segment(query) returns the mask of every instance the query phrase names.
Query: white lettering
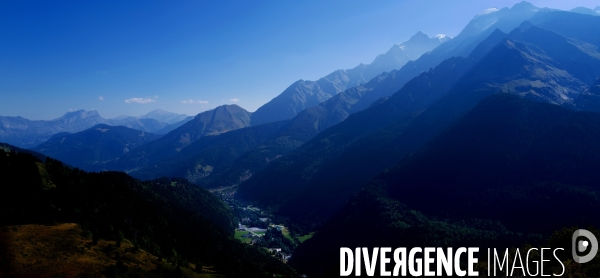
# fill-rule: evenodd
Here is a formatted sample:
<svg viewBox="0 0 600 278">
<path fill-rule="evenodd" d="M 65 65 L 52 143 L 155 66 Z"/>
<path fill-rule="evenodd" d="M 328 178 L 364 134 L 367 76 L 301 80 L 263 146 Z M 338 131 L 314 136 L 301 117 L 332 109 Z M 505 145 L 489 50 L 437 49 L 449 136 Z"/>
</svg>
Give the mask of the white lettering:
<svg viewBox="0 0 600 278">
<path fill-rule="evenodd" d="M 460 268 L 460 256 L 462 253 L 466 253 L 467 249 L 463 247 L 457 249 L 454 260 L 454 270 L 456 275 L 461 277 L 466 275 L 468 273 L 465 271 Z"/>
<path fill-rule="evenodd" d="M 424 276 L 435 276 L 435 272 L 430 270 L 430 264 L 436 261 L 435 260 L 434 258 L 430 257 L 430 253 L 435 252 L 435 248 L 431 247 L 427 247 L 425 248 L 424 249 L 424 258 L 423 262 L 424 270 Z"/>
<path fill-rule="evenodd" d="M 399 270 L 401 266 L 402 269 L 402 276 L 406 276 L 406 267 L 407 269 L 406 262 L 406 248 L 397 248 L 394 252 L 394 258 L 395 266 L 393 272 L 393 276 L 398 276 Z"/>
<path fill-rule="evenodd" d="M 553 253 L 555 258 L 556 258 L 556 259 L 561 265 L 563 270 L 562 273 L 557 275 L 558 274 L 552 274 L 555 276 L 563 276 L 563 275 L 565 272 L 565 267 L 561 260 L 560 260 L 556 254 L 556 251 L 559 250 L 565 250 L 562 248 L 559 248 L 555 249 Z"/>
<path fill-rule="evenodd" d="M 517 247 L 516 251 L 515 256 L 512 267 L 510 276 L 513 276 L 513 271 L 514 273 L 515 268 L 520 268 L 522 272 L 523 276 L 525 276 L 525 270 L 522 259 L 520 253 L 519 249 Z M 517 257 L 520 264 L 520 266 L 518 267 L 515 266 L 517 262 Z"/>
<path fill-rule="evenodd" d="M 343 247 L 345 248 L 340 248 L 340 276 L 347 276 L 351 275 L 353 268 L 353 263 L 354 265 L 353 258 L 353 254 L 351 248 L 347 248 Z M 346 257 L 348 257 L 348 266 L 346 269 Z"/>
<path fill-rule="evenodd" d="M 356 257 L 355 262 L 356 264 L 355 269 L 356 267 L 355 274 L 357 276 L 361 276 L 361 264 L 362 266 L 361 259 L 361 248 L 356 248 L 355 255 Z"/>
<path fill-rule="evenodd" d="M 453 261 L 452 259 L 453 255 L 452 248 L 447 248 L 447 256 L 445 256 L 442 248 L 437 248 L 437 276 L 441 276 L 442 274 L 442 266 L 448 276 L 452 276 L 453 271 L 452 270 L 452 265 Z"/>
<path fill-rule="evenodd" d="M 478 271 L 474 271 L 474 265 L 478 263 L 478 259 L 474 257 L 474 253 L 478 253 L 479 252 L 479 248 L 468 248 L 468 276 L 478 276 L 479 274 L 479 272 Z"/>
<path fill-rule="evenodd" d="M 528 250 L 526 257 L 526 262 L 528 263 L 527 268 L 527 272 L 529 276 L 537 276 L 539 273 L 538 269 L 539 263 L 538 261 L 532 261 L 532 263 L 535 263 L 535 267 L 536 271 L 535 274 L 531 274 L 530 270 L 529 269 L 529 256 L 531 251 L 534 250 L 538 251 L 538 249 L 536 248 L 532 248 Z"/>
<path fill-rule="evenodd" d="M 544 260 L 544 250 L 549 250 L 552 248 L 541 248 L 540 257 L 541 261 L 540 264 L 540 268 L 541 276 L 551 276 L 550 274 L 544 275 L 543 269 L 544 270 L 543 266 L 544 262 L 545 261 L 549 262 L 551 260 Z"/>
<path fill-rule="evenodd" d="M 415 253 L 421 253 L 422 251 L 423 250 L 419 247 L 415 247 L 417 248 L 412 248 L 409 253 L 409 273 L 413 276 L 421 276 L 422 274 L 422 259 L 415 259 Z M 415 270 L 415 266 L 416 264 L 417 268 Z"/>
<path fill-rule="evenodd" d="M 368 250 L 368 248 L 364 247 L 363 250 L 363 256 L 365 264 L 365 269 L 368 276 L 373 276 L 375 275 L 376 263 L 377 258 L 379 249 L 378 247 L 375 247 L 372 253 L 372 257 L 373 258 L 369 259 Z"/>
<path fill-rule="evenodd" d="M 387 265 L 390 261 L 390 257 L 389 259 L 385 254 L 391 252 L 391 248 L 387 247 L 382 247 L 380 250 L 381 254 L 380 255 L 381 260 L 380 265 L 380 275 L 383 276 L 391 276 L 391 272 L 390 271 L 386 271 L 386 263 Z"/>
<path fill-rule="evenodd" d="M 509 256 L 508 248 L 506 248 L 505 254 L 501 264 L 500 263 L 498 255 L 496 251 L 496 249 L 494 249 L 494 257 L 493 261 L 494 267 L 494 276 L 496 276 L 496 263 L 498 263 L 500 272 L 504 268 L 505 262 L 506 264 L 506 270 L 507 274 L 506 274 L 508 277 L 508 254 Z"/>
</svg>

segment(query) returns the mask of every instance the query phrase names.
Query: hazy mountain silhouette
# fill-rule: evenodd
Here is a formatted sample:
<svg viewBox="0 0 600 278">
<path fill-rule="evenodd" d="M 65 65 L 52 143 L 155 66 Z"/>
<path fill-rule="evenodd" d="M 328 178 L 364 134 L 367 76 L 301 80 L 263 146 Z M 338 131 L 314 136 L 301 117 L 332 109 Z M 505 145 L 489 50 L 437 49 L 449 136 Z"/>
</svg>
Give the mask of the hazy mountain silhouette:
<svg viewBox="0 0 600 278">
<path fill-rule="evenodd" d="M 123 126 L 112 126 L 101 124 L 86 130 L 72 134 L 68 133 L 61 133 L 54 136 L 47 141 L 31 149 L 51 157 L 65 162 L 72 166 L 87 170 L 98 170 L 102 169 L 104 163 L 113 160 L 130 151 L 144 144 L 153 141 L 161 136 L 128 128 Z"/>
<path fill-rule="evenodd" d="M 106 120 L 99 115 L 97 111 L 93 110 L 92 111 L 78 110 L 79 111 L 69 112 L 59 118 L 48 121 L 37 120 L 39 121 L 33 121 L 20 117 L 8 117 L 0 116 L 0 121 L 2 124 L 0 127 L 0 141 L 26 148 L 35 146 L 42 143 L 53 135 L 60 132 L 74 132 L 81 131 L 101 123 L 105 123 Z"/>
<path fill-rule="evenodd" d="M 204 136 L 213 136 L 237 129 L 250 126 L 250 113 L 236 105 L 224 105 L 211 110 L 200 113 L 191 120 L 160 138 L 130 152 L 124 155 L 117 160 L 107 165 L 107 169 L 126 171 L 131 171 L 139 169 L 145 166 L 153 164 L 177 154 L 184 148 Z"/>
<path fill-rule="evenodd" d="M 577 7 L 572 9 L 571 8 L 570 12 L 579 13 L 589 15 L 600 16 L 600 14 L 598 11 L 600 8 L 598 7 L 594 10 L 589 8 L 583 7 Z"/>
<path fill-rule="evenodd" d="M 217 174 L 216 181 L 223 177 L 220 174 L 232 164 L 243 156 L 247 156 L 249 151 L 256 149 L 267 141 L 272 139 L 276 136 L 289 125 L 289 120 L 264 124 L 262 125 L 243 128 L 214 136 L 204 136 L 187 146 L 181 151 L 171 157 L 166 158 L 130 173 L 133 176 L 142 179 L 151 179 L 164 176 L 171 177 L 184 177 L 190 181 L 197 183 L 205 179 L 212 179 L 212 175 Z M 250 176 L 252 172 L 248 172 L 237 175 L 230 175 L 231 179 L 238 178 L 234 183 L 239 183 Z M 260 161 L 267 154 L 262 154 L 263 156 L 252 159 Z M 223 185 L 229 179 L 219 180 Z"/>
<path fill-rule="evenodd" d="M 148 118 L 153 119 L 170 124 L 174 124 L 183 120 L 190 117 L 184 114 L 179 114 L 167 111 L 160 109 L 156 109 L 138 118 L 142 119 L 146 119 Z"/>
<path fill-rule="evenodd" d="M 338 70 L 316 81 L 299 80 L 291 85 L 279 95 L 272 100 L 262 106 L 252 114 L 252 125 L 258 125 L 264 123 L 293 118 L 297 114 L 303 110 L 317 105 L 337 94 L 351 88 L 367 82 L 379 74 L 401 68 L 409 61 L 418 59 L 422 54 L 430 51 L 444 42 L 451 40 L 451 38 L 444 36 L 440 36 L 431 38 L 419 31 L 407 41 L 399 45 L 395 45 L 387 52 L 376 57 L 371 64 L 362 64 L 352 69 L 344 70 Z"/>
<path fill-rule="evenodd" d="M 106 119 L 100 116 L 98 112 L 94 110 L 88 111 L 82 110 L 78 110 L 67 113 L 61 117 L 53 120 L 30 120 L 20 117 L 8 117 L 0 116 L 0 141 L 8 143 L 25 148 L 34 147 L 44 142 L 57 133 L 66 132 L 72 133 L 82 131 L 98 124 L 105 124 L 113 126 L 123 126 L 142 131 L 159 134 L 165 134 L 179 126 L 189 119 L 186 115 L 177 114 L 161 110 L 156 110 L 140 117 L 121 116 L 113 119 Z"/>
</svg>

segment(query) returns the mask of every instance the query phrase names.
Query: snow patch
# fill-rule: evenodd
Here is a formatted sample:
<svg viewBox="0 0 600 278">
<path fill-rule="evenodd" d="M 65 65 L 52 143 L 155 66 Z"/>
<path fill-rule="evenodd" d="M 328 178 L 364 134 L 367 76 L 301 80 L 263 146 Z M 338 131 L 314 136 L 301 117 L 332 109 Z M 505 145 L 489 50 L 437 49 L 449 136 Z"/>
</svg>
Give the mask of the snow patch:
<svg viewBox="0 0 600 278">
<path fill-rule="evenodd" d="M 498 20 L 496 20 L 492 22 L 486 26 L 481 28 L 481 30 L 485 30 L 487 29 L 496 23 Z"/>
<path fill-rule="evenodd" d="M 492 13 L 499 11 L 500 10 L 496 7 L 491 7 L 493 8 L 489 8 L 476 15 L 475 18 L 479 16 L 480 16 Z"/>
<path fill-rule="evenodd" d="M 485 10 L 481 13 L 479 14 L 487 14 L 499 11 L 499 9 L 495 7 L 491 7 L 493 8 L 489 8 Z"/>
<path fill-rule="evenodd" d="M 438 40 L 439 42 L 443 43 L 448 41 L 452 39 L 453 39 L 453 37 L 445 35 L 446 34 L 438 34 L 433 37 L 433 38 Z"/>
</svg>

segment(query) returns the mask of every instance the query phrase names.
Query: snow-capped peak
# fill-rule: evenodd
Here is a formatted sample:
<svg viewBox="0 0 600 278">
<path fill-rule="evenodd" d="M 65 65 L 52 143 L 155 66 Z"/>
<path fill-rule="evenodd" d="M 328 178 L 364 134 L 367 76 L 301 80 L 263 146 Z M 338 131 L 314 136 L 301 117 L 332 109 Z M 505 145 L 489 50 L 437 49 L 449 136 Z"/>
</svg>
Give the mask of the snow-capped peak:
<svg viewBox="0 0 600 278">
<path fill-rule="evenodd" d="M 492 13 L 499 11 L 500 10 L 496 7 L 491 7 L 493 8 L 489 8 L 483 11 L 475 16 L 476 17 Z"/>
<path fill-rule="evenodd" d="M 442 42 L 445 42 L 452 39 L 453 38 L 444 34 L 438 34 L 433 37 L 435 38 Z"/>
</svg>

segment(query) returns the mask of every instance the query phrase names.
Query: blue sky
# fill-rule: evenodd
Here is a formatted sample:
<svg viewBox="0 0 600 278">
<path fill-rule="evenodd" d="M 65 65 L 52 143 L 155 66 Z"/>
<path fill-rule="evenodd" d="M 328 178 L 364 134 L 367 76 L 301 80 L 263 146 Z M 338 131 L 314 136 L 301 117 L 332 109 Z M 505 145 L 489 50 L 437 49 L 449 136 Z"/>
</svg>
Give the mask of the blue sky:
<svg viewBox="0 0 600 278">
<path fill-rule="evenodd" d="M 31 119 L 52 119 L 76 109 L 98 110 L 103 117 L 109 118 L 121 115 L 141 115 L 157 108 L 190 115 L 224 104 L 236 103 L 251 112 L 277 95 L 297 79 L 315 80 L 337 69 L 351 68 L 361 63 L 370 63 L 376 55 L 386 52 L 393 44 L 403 42 L 418 31 L 431 35 L 442 33 L 455 37 L 474 15 L 490 7 L 509 7 L 520 1 L 506 0 L 491 1 L 471 0 L 458 1 L 410 0 L 344 1 L 302 0 L 216 1 L 14 1 L 0 1 L 0 116 L 20 116 Z M 529 1 L 537 6 L 567 9 L 582 6 L 593 8 L 599 4 L 595 1 L 563 1 Z"/>
</svg>

